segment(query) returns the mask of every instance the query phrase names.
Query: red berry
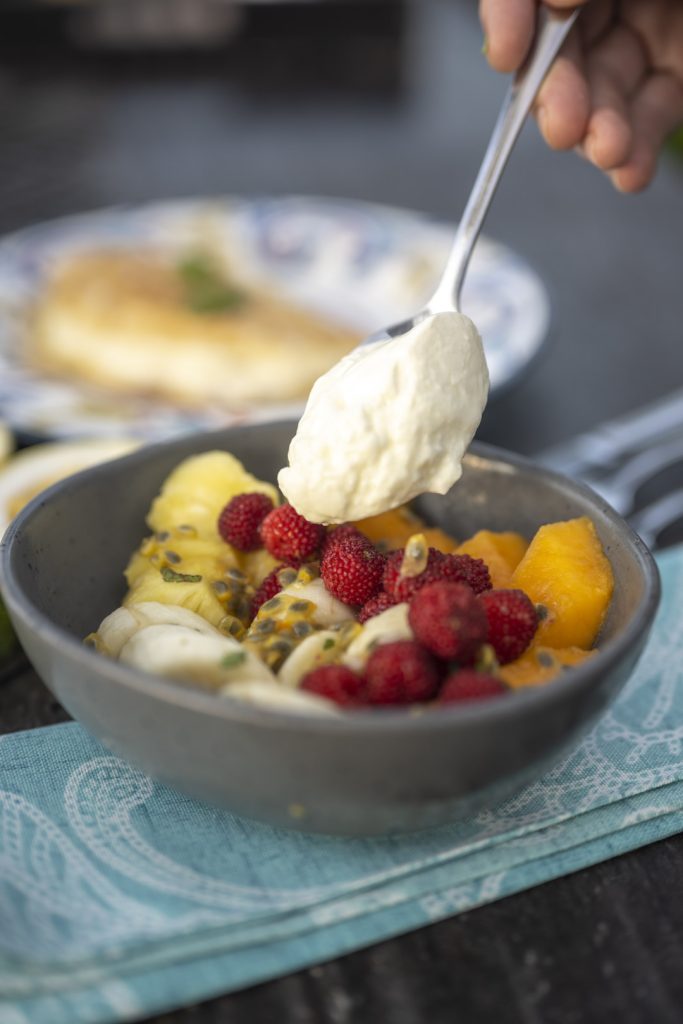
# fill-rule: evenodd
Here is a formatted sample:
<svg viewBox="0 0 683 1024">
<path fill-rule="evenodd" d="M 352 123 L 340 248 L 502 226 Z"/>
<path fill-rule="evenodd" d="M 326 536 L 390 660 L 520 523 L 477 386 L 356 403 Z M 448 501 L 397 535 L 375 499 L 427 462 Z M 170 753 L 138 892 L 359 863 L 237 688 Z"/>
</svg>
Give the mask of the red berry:
<svg viewBox="0 0 683 1024">
<path fill-rule="evenodd" d="M 436 571 L 437 578 L 450 580 L 467 584 L 475 594 L 479 594 L 490 589 L 492 585 L 488 568 L 482 559 L 472 557 L 466 554 L 447 554 L 438 565 Z"/>
<path fill-rule="evenodd" d="M 327 698 L 341 705 L 348 706 L 358 705 L 364 703 L 365 689 L 364 680 L 347 666 L 339 665 L 323 665 L 313 670 L 304 677 L 300 685 L 302 690 Z"/>
<path fill-rule="evenodd" d="M 358 614 L 358 622 L 362 624 L 371 618 L 382 613 L 391 607 L 395 606 L 397 602 L 390 595 L 382 590 L 366 602 L 360 610 Z"/>
<path fill-rule="evenodd" d="M 274 557 L 284 561 L 301 562 L 314 555 L 322 544 L 325 534 L 325 529 L 322 525 L 311 523 L 302 516 L 288 503 L 274 509 L 266 516 L 261 525 L 260 533 L 263 544 Z"/>
<path fill-rule="evenodd" d="M 487 618 L 480 601 L 466 584 L 442 580 L 425 585 L 412 598 L 409 611 L 409 623 L 417 639 L 439 657 L 468 664 L 475 656 L 479 648 L 487 639 Z"/>
<path fill-rule="evenodd" d="M 259 529 L 264 519 L 273 509 L 273 502 L 267 495 L 255 492 L 237 494 L 225 506 L 221 512 L 218 521 L 218 531 L 223 540 L 242 551 L 252 551 L 262 546 Z"/>
<path fill-rule="evenodd" d="M 461 669 L 448 676 L 443 685 L 438 698 L 438 703 L 454 703 L 464 701 L 481 700 L 499 696 L 509 692 L 508 689 L 502 681 L 494 676 L 471 669 Z"/>
<path fill-rule="evenodd" d="M 438 690 L 440 675 L 437 663 L 429 651 L 413 640 L 405 640 L 379 646 L 372 652 L 365 666 L 365 676 L 367 691 L 367 701 L 372 704 L 381 705 L 406 704 L 431 700 Z"/>
<path fill-rule="evenodd" d="M 401 576 L 400 571 L 406 549 L 399 549 L 389 553 L 384 574 L 383 583 L 384 589 L 399 602 L 408 601 L 417 590 L 426 583 L 438 577 L 434 576 L 437 567 L 445 557 L 443 553 L 431 546 L 428 550 L 427 566 L 423 572 L 415 576 Z"/>
<path fill-rule="evenodd" d="M 278 565 L 263 579 L 252 600 L 252 619 L 256 616 L 261 606 L 281 591 L 282 586 L 277 574 L 286 566 Z"/>
<path fill-rule="evenodd" d="M 383 582 L 385 590 L 396 597 L 397 601 L 409 601 L 416 592 L 429 583 L 445 579 L 466 584 L 477 594 L 491 588 L 491 581 L 488 569 L 483 560 L 466 555 L 445 554 L 434 548 L 429 548 L 427 565 L 423 572 L 415 576 L 400 576 L 400 570 L 404 555 L 403 549 L 389 553 Z"/>
<path fill-rule="evenodd" d="M 332 545 L 347 537 L 352 537 L 358 540 L 366 540 L 364 536 L 356 527 L 351 524 L 342 524 L 328 531 L 323 541 L 322 549 L 323 553 Z"/>
<path fill-rule="evenodd" d="M 491 590 L 481 595 L 479 599 L 484 609 L 488 622 L 488 642 L 492 645 L 499 663 L 504 664 L 516 659 L 526 650 L 534 636 L 538 625 L 538 615 L 535 607 L 530 599 L 522 590 Z"/>
<path fill-rule="evenodd" d="M 324 551 L 320 566 L 321 577 L 328 591 L 339 600 L 349 605 L 363 605 L 378 592 L 381 586 L 385 563 L 385 557 L 365 538 L 360 533 L 358 537 L 347 536 L 328 546 Z"/>
</svg>

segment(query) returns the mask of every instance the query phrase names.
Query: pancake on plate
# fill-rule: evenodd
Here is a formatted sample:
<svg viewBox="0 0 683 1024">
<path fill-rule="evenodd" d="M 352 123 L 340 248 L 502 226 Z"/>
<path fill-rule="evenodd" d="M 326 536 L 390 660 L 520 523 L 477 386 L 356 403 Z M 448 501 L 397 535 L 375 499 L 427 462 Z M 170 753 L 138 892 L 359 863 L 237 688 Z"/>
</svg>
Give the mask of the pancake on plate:
<svg viewBox="0 0 683 1024">
<path fill-rule="evenodd" d="M 48 281 L 34 308 L 30 360 L 47 370 L 130 393 L 152 394 L 191 406 L 215 404 L 231 408 L 262 403 L 304 400 L 314 381 L 360 341 L 359 334 L 278 298 L 231 282 L 210 255 L 191 254 L 175 262 L 156 252 L 113 249 L 79 253 L 61 262 Z"/>
</svg>

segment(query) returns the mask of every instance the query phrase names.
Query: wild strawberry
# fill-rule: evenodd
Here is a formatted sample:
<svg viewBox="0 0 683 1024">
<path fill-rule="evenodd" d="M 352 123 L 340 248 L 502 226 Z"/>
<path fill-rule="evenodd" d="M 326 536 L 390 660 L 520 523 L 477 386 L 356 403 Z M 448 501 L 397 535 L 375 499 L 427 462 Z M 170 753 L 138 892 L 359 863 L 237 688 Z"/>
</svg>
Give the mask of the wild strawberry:
<svg viewBox="0 0 683 1024">
<path fill-rule="evenodd" d="M 409 611 L 409 623 L 417 639 L 439 657 L 467 664 L 474 658 L 479 648 L 487 640 L 487 617 L 481 604 L 467 584 L 441 580 L 426 585 L 417 592 L 412 599 Z"/>
<path fill-rule="evenodd" d="M 359 534 L 357 538 L 351 535 L 343 537 L 325 549 L 320 565 L 321 576 L 327 590 L 340 601 L 353 605 L 365 605 L 380 589 L 384 570 L 385 558 L 368 540 Z"/>
<path fill-rule="evenodd" d="M 491 580 L 488 568 L 482 559 L 472 557 L 466 554 L 447 554 L 438 565 L 436 571 L 438 578 L 450 580 L 467 584 L 475 594 L 479 594 L 491 588 Z"/>
<path fill-rule="evenodd" d="M 530 599 L 522 590 L 491 590 L 481 595 L 479 599 L 484 609 L 488 622 L 488 642 L 492 645 L 499 663 L 504 664 L 516 659 L 526 650 L 534 636 L 538 625 L 538 615 L 535 607 Z"/>
<path fill-rule="evenodd" d="M 508 689 L 502 681 L 494 676 L 471 669 L 460 669 L 446 678 L 438 697 L 438 703 L 452 703 L 487 699 L 509 693 Z"/>
<path fill-rule="evenodd" d="M 382 645 L 376 648 L 369 657 L 365 667 L 365 675 L 367 699 L 370 704 L 381 705 L 406 704 L 431 700 L 438 690 L 440 675 L 437 663 L 429 651 L 414 641 L 406 640 Z"/>
<path fill-rule="evenodd" d="M 289 504 L 284 504 L 272 510 L 264 519 L 260 528 L 260 533 L 263 544 L 274 557 L 286 562 L 301 562 L 315 555 L 322 543 L 325 535 L 325 529 L 322 525 L 311 523 L 302 516 Z"/>
<path fill-rule="evenodd" d="M 259 529 L 266 515 L 273 510 L 273 502 L 267 495 L 255 492 L 237 494 L 227 503 L 221 512 L 218 521 L 218 532 L 224 541 L 241 551 L 252 551 L 262 546 Z"/>
<path fill-rule="evenodd" d="M 366 539 L 362 533 L 357 528 L 351 524 L 342 524 L 327 531 L 323 541 L 322 548 L 323 553 L 332 545 L 348 537 L 364 540 Z"/>
<path fill-rule="evenodd" d="M 383 591 L 380 591 L 366 602 L 360 610 L 358 614 L 358 622 L 363 624 L 373 617 L 383 612 L 397 603 L 392 596 Z"/>
<path fill-rule="evenodd" d="M 327 698 L 343 706 L 352 706 L 364 703 L 365 691 L 365 684 L 363 678 L 346 666 L 340 665 L 323 665 L 313 670 L 304 677 L 300 685 L 302 690 Z"/>
<path fill-rule="evenodd" d="M 386 591 L 395 596 L 397 601 L 409 601 L 415 593 L 427 584 L 443 579 L 467 584 L 477 594 L 492 587 L 489 572 L 483 560 L 466 555 L 445 554 L 434 548 L 429 548 L 428 561 L 425 569 L 416 576 L 401 576 L 400 571 L 404 555 L 404 549 L 392 552 L 388 555 L 383 584 Z"/>
<path fill-rule="evenodd" d="M 282 589 L 282 585 L 278 577 L 279 572 L 286 566 L 278 565 L 265 577 L 256 591 L 252 600 L 252 618 L 254 618 L 263 604 L 279 593 Z"/>
<path fill-rule="evenodd" d="M 428 550 L 427 564 L 424 571 L 414 576 L 401 576 L 400 571 L 405 555 L 405 549 L 400 549 L 393 551 L 388 554 L 383 580 L 383 586 L 386 592 L 393 596 L 397 602 L 409 601 L 411 597 L 421 586 L 435 578 L 434 574 L 437 566 L 446 557 L 443 553 L 431 546 Z"/>
</svg>

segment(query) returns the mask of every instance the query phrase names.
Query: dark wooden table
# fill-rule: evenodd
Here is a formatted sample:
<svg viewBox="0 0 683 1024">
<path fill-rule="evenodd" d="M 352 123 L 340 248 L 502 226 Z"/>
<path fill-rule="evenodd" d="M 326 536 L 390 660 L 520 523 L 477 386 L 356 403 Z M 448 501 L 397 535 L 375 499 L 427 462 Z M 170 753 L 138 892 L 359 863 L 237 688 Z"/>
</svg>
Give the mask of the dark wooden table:
<svg viewBox="0 0 683 1024">
<path fill-rule="evenodd" d="M 62 16 L 18 12 L 0 28 L 0 231 L 81 209 L 164 196 L 288 192 L 351 196 L 423 209 L 444 217 L 458 217 L 502 96 L 503 82 L 486 70 L 473 4 L 423 0 L 408 5 L 330 5 L 326 14 L 311 8 L 253 9 L 240 38 L 222 50 L 161 56 L 75 53 L 66 42 Z M 154 1018 L 160 1024 L 263 1022 L 341 1024 L 438 1022 L 556 1024 L 620 1021 L 624 1024 L 678 1024 L 683 1018 L 683 841 L 678 837 L 324 965 L 229 996 Z M 666 165 L 653 189 L 636 199 L 622 197 L 577 157 L 547 152 L 531 126 L 523 135 L 487 224 L 490 234 L 512 245 L 541 270 L 553 299 L 554 327 L 545 353 L 516 388 L 488 409 L 479 437 L 530 453 L 681 386 L 683 378 L 683 166 Z M 0 669 L 0 732 L 59 722 L 67 717 L 20 656 Z"/>
</svg>

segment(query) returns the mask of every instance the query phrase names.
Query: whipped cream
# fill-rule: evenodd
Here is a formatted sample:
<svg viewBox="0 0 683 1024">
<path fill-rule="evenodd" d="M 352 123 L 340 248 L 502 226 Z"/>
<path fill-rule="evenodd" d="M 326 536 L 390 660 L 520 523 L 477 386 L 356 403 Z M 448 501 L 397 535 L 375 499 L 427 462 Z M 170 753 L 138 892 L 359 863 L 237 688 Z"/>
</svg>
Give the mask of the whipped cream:
<svg viewBox="0 0 683 1024">
<path fill-rule="evenodd" d="M 449 312 L 428 317 L 399 339 L 359 346 L 315 382 L 289 451 L 289 466 L 279 471 L 278 486 L 297 511 L 312 522 L 335 523 L 358 520 L 398 506 L 425 492 L 446 493 L 462 474 L 461 461 L 481 418 L 487 400 L 489 377 L 481 339 L 472 321 L 461 313 Z"/>
</svg>

